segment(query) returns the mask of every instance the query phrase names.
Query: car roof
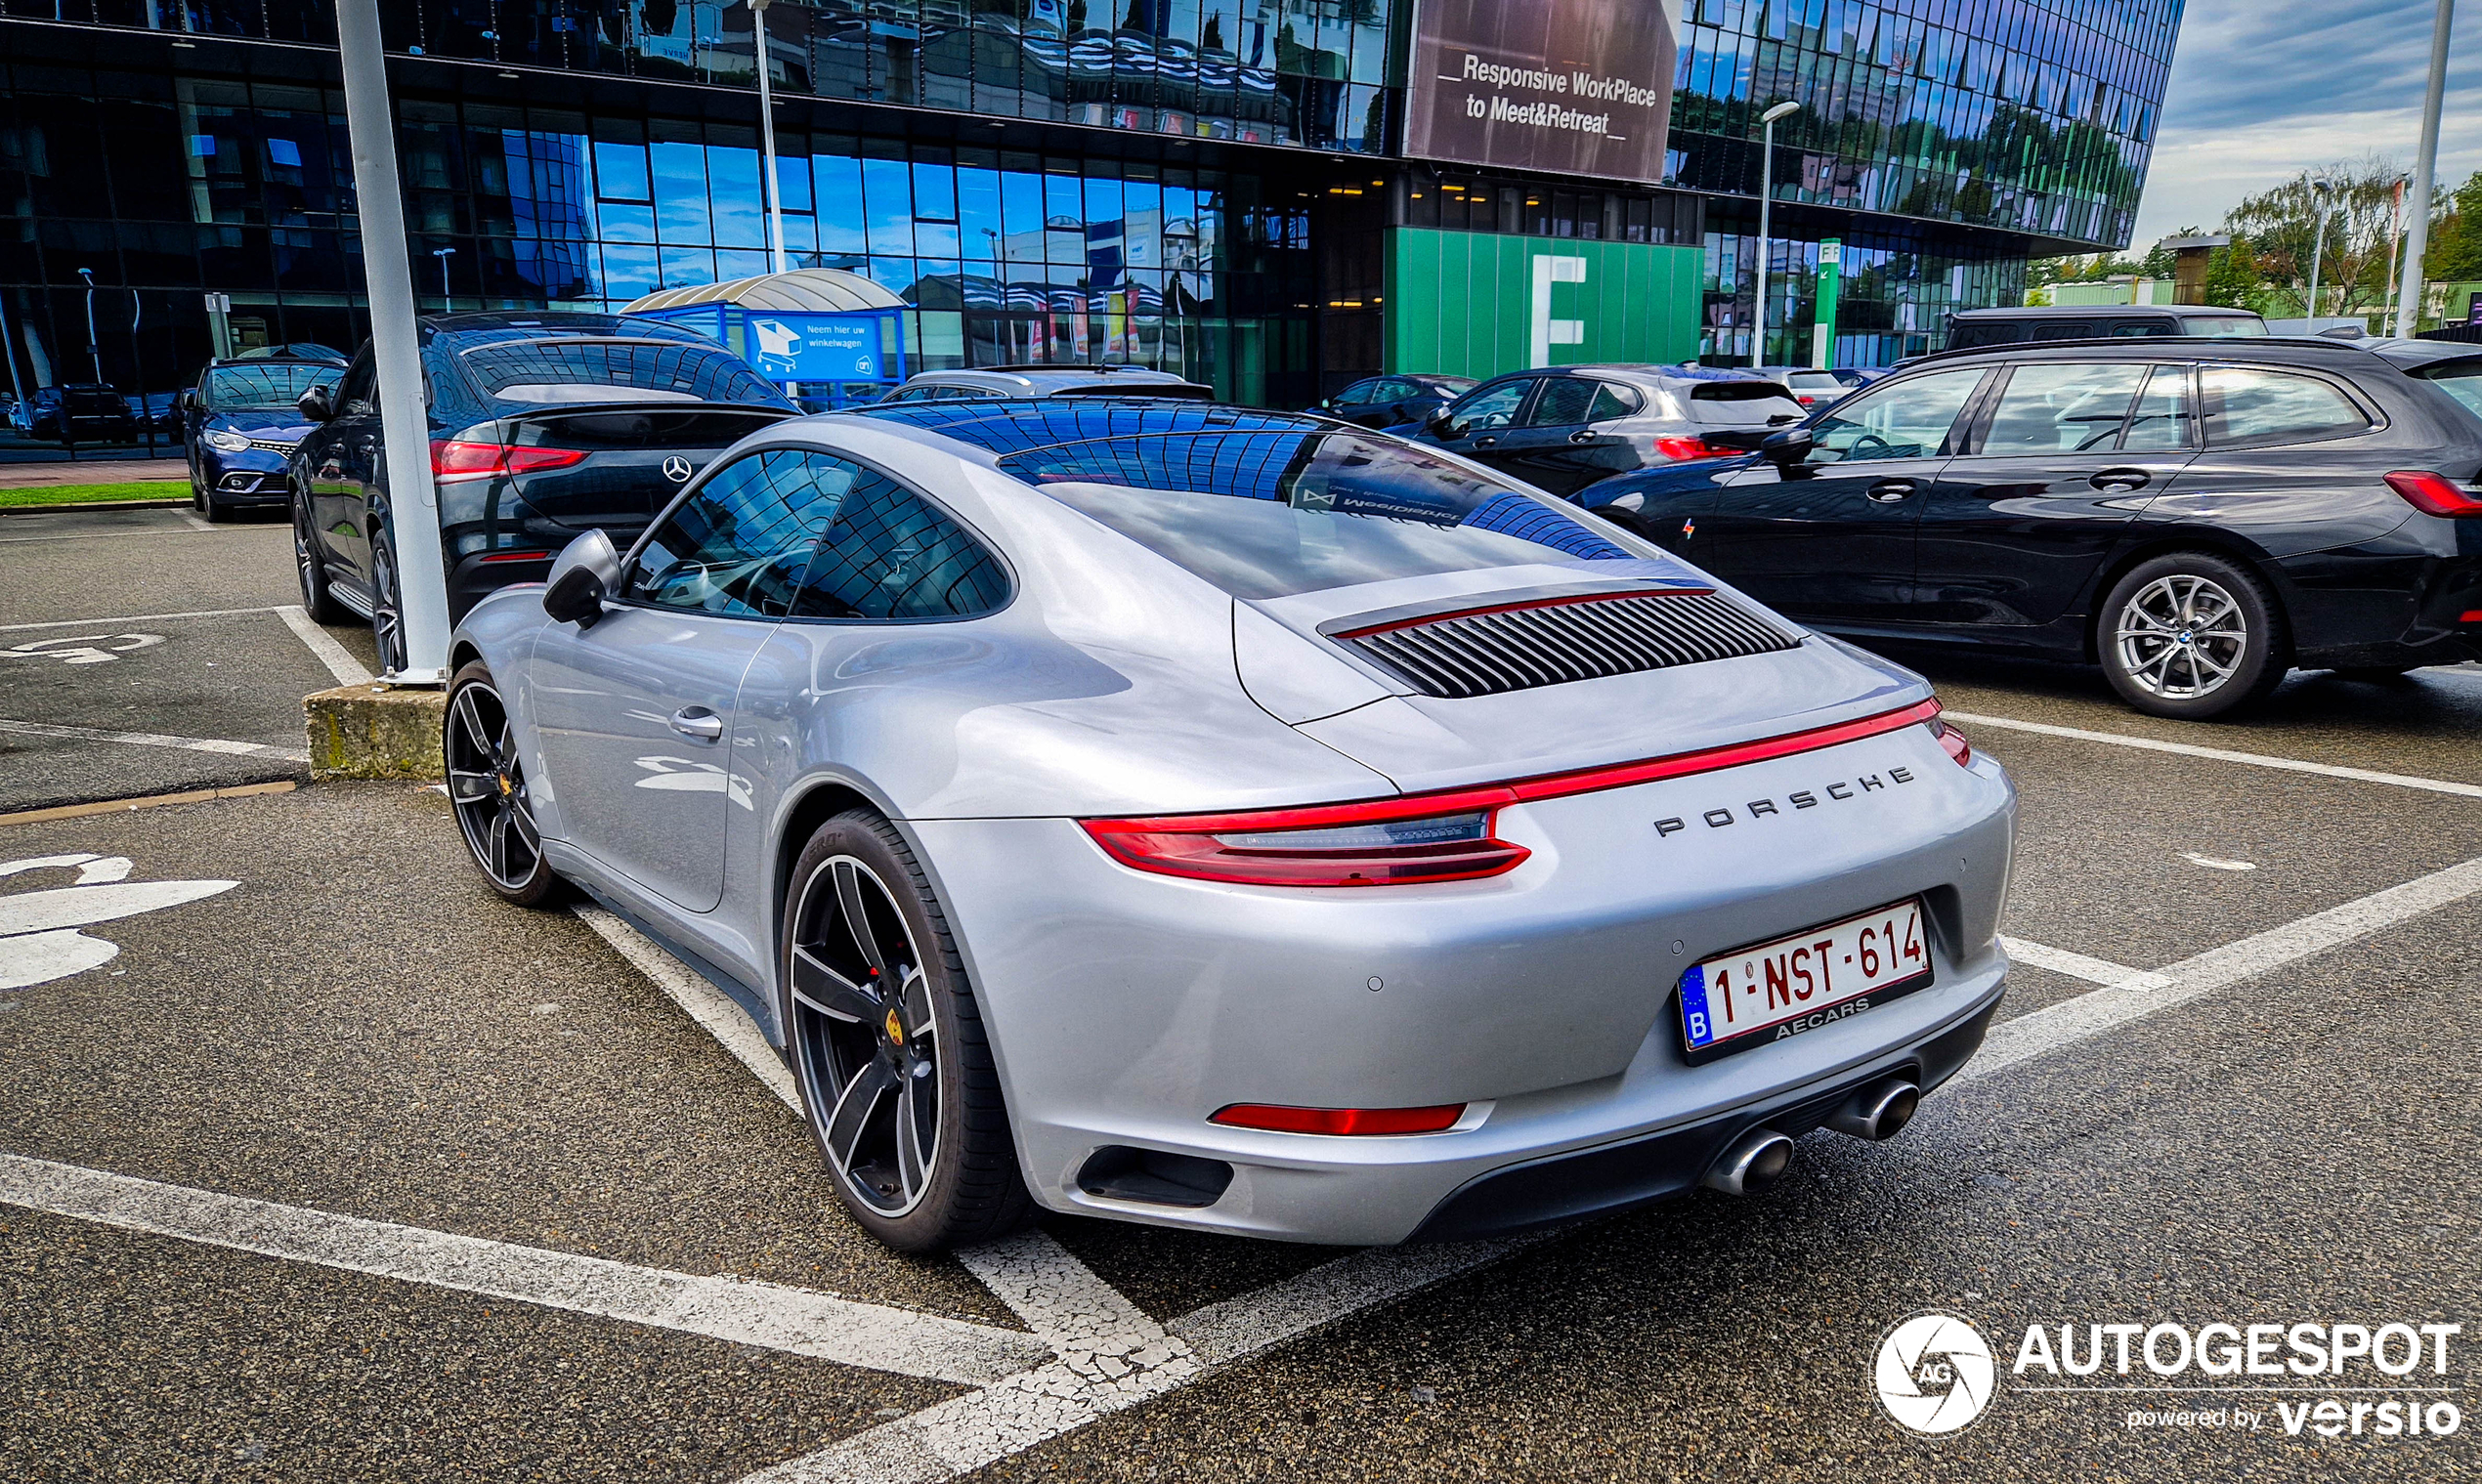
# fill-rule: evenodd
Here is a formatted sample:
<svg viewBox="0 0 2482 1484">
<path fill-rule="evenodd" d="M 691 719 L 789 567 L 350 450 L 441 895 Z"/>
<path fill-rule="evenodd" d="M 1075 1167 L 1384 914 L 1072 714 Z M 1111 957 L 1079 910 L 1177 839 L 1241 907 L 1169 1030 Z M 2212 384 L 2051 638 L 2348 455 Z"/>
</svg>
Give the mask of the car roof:
<svg viewBox="0 0 2482 1484">
<path fill-rule="evenodd" d="M 2262 318 L 2252 311 L 2216 306 L 2173 305 L 2105 305 L 2101 306 L 2051 306 L 1979 309 L 1955 312 L 1950 318 L 1963 322 L 2031 318 L 2125 318 L 2135 316 L 2159 316 L 2168 318 Z"/>
<path fill-rule="evenodd" d="M 487 311 L 423 317 L 420 323 L 424 339 L 445 336 L 487 343 L 493 340 L 518 341 L 558 337 L 649 338 L 704 343 L 725 350 L 713 337 L 692 327 L 653 317 L 592 313 Z"/>
<path fill-rule="evenodd" d="M 2178 360 L 2225 362 L 2257 362 L 2335 369 L 2374 369 L 2374 362 L 2418 363 L 2451 358 L 2402 350 L 2392 357 L 2378 353 L 2381 344 L 2404 346 L 2409 342 L 2346 341 L 2312 336 L 2255 337 L 2118 337 L 2030 342 L 1931 352 L 1907 361 L 1903 369 L 1935 364 L 2092 359 L 2099 350 L 2118 353 L 2115 359 L 2157 361 Z"/>
<path fill-rule="evenodd" d="M 1130 398 L 999 399 L 872 404 L 834 414 L 900 424 L 963 444 L 994 456 L 1106 438 L 1205 432 L 1366 433 L 1363 429 L 1312 414 L 1265 411 L 1223 404 L 1163 400 L 1134 395 Z"/>
<path fill-rule="evenodd" d="M 1043 390 L 1064 386 L 1124 385 L 1198 387 L 1179 375 L 1148 367 L 1128 365 L 1073 365 L 1046 364 L 947 369 L 921 372 L 910 377 L 904 385 L 945 385 L 1039 395 Z"/>
</svg>

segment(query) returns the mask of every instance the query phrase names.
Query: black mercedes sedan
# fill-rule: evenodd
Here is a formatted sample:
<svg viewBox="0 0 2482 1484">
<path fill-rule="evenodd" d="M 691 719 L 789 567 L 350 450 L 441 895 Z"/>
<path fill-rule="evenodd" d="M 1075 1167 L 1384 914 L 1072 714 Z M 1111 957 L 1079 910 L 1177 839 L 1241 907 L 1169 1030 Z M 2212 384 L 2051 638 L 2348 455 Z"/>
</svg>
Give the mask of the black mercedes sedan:
<svg viewBox="0 0 2482 1484">
<path fill-rule="evenodd" d="M 716 340 L 658 319 L 596 314 L 484 312 L 425 318 L 419 335 L 451 624 L 490 590 L 544 577 L 557 551 L 584 530 L 604 529 L 622 550 L 701 467 L 744 435 L 798 412 L 779 391 Z M 388 514 L 387 468 L 371 350 L 366 343 L 332 387 L 317 386 L 299 400 L 310 428 L 289 460 L 297 568 L 306 610 L 322 623 L 369 618 L 386 670 L 404 666 L 398 579 Z"/>
<path fill-rule="evenodd" d="M 2255 339 L 2071 341 L 1933 355 L 1764 441 L 1757 453 L 1653 468 L 1594 484 L 1575 497 L 1792 616 L 1851 638 L 1985 649 L 2098 664 L 2126 702 L 2151 714 L 2201 720 L 2268 694 L 2295 666 L 2372 677 L 2482 657 L 2482 346 L 2434 341 Z"/>
<path fill-rule="evenodd" d="M 1456 399 L 1476 384 L 1474 378 L 1435 374 L 1399 373 L 1358 380 L 1320 402 L 1313 410 L 1369 428 L 1388 428 L 1420 424 L 1433 410 Z"/>
</svg>

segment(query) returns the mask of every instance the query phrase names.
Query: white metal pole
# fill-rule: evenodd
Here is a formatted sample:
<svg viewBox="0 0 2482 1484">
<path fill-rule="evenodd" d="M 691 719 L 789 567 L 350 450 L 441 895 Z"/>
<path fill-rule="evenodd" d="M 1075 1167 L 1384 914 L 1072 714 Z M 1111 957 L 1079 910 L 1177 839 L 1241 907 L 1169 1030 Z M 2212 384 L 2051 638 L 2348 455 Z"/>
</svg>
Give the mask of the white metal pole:
<svg viewBox="0 0 2482 1484">
<path fill-rule="evenodd" d="M 1754 369 L 1764 363 L 1764 340 L 1768 318 L 1767 289 L 1770 263 L 1768 258 L 1772 191 L 1772 172 L 1774 118 L 1770 116 L 1764 122 L 1762 155 L 1762 188 L 1756 259 L 1753 346 L 1749 363 Z"/>
<path fill-rule="evenodd" d="M 747 0 L 751 14 L 762 128 L 762 186 L 768 227 L 771 272 L 779 274 L 787 271 L 772 101 L 771 70 L 765 15 L 771 0 Z"/>
<path fill-rule="evenodd" d="M 2412 189 L 2412 219 L 2408 233 L 2394 329 L 2397 338 L 2409 338 L 2418 329 L 2424 301 L 2423 264 L 2440 127 L 2454 0 L 2436 0 L 2426 92 L 2418 150 Z"/>
<path fill-rule="evenodd" d="M 2323 235 L 2325 217 L 2324 192 L 2321 187 L 2314 185 L 2311 190 L 2315 217 L 2313 264 L 2309 277 L 2308 295 L 2305 317 L 2310 321 L 2305 328 L 2311 333 L 2317 333 L 2315 324 L 2323 248 Z"/>
<path fill-rule="evenodd" d="M 441 685 L 449 629 L 436 488 L 433 485 L 414 297 L 395 137 L 376 0 L 338 0 L 338 33 L 384 445 L 391 548 L 396 566 L 406 663 L 386 679 L 401 685 Z"/>
</svg>

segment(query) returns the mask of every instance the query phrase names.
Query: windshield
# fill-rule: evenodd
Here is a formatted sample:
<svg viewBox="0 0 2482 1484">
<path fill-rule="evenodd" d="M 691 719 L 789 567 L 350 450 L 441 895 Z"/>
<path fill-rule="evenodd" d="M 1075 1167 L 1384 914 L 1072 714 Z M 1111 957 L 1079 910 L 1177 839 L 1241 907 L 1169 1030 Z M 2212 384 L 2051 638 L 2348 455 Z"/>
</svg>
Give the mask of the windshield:
<svg viewBox="0 0 2482 1484">
<path fill-rule="evenodd" d="M 739 359 L 711 343 L 612 340 L 564 337 L 479 346 L 463 353 L 462 363 L 487 395 L 542 403 L 571 403 L 603 401 L 704 401 L 789 406 L 781 393 Z"/>
<path fill-rule="evenodd" d="M 1066 444 L 1006 455 L 997 465 L 1237 598 L 1269 598 L 1416 575 L 1547 562 L 1643 559 L 1653 551 L 1623 548 L 1627 537 L 1590 528 L 1542 498 L 1429 452 L 1386 440 L 1339 432 L 1216 432 L 1129 436 Z"/>
<path fill-rule="evenodd" d="M 2185 317 L 2182 322 L 2183 333 L 2190 336 L 2221 337 L 2238 336 L 2266 337 L 2269 332 L 2262 318 L 2255 316 Z"/>
<path fill-rule="evenodd" d="M 299 397 L 313 387 L 341 375 L 338 366 L 265 362 L 242 366 L 221 367 L 208 372 L 204 404 L 213 411 L 293 409 Z"/>
<path fill-rule="evenodd" d="M 2439 386 L 2478 418 L 2482 418 L 2482 359 L 2450 362 L 2415 370 L 2411 374 L 2431 381 Z"/>
</svg>

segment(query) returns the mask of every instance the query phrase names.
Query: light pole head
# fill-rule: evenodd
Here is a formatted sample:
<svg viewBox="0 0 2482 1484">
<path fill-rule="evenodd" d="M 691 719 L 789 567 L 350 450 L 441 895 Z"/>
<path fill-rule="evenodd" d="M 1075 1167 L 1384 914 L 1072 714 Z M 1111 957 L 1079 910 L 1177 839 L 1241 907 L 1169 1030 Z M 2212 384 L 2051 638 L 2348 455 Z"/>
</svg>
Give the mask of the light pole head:
<svg viewBox="0 0 2482 1484">
<path fill-rule="evenodd" d="M 1768 109 L 1760 116 L 1763 124 L 1773 124 L 1780 119 L 1800 110 L 1801 105 L 1791 100 L 1778 104 Z"/>
<path fill-rule="evenodd" d="M 87 268 L 81 268 L 75 271 L 84 281 L 87 287 L 92 288 L 94 284 L 94 275 L 92 270 Z"/>
</svg>

